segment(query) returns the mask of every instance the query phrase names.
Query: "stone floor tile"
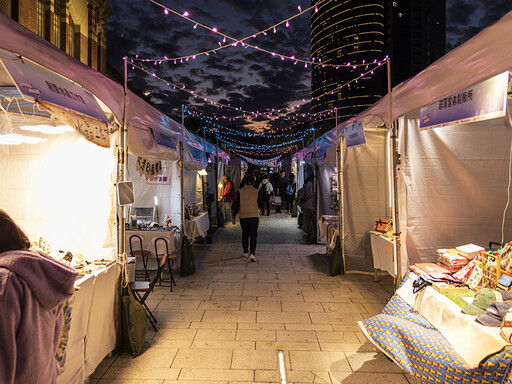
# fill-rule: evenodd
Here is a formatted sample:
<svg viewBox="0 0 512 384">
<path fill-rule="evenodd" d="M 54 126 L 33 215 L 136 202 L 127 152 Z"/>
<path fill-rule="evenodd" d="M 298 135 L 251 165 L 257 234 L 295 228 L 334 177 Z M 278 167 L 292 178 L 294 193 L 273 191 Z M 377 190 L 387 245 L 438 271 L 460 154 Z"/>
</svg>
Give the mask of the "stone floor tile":
<svg viewBox="0 0 512 384">
<path fill-rule="evenodd" d="M 215 329 L 232 330 L 236 330 L 237 328 L 238 323 L 234 322 L 217 322 L 213 323 L 207 322 L 191 322 L 189 328 L 192 329 Z"/>
<path fill-rule="evenodd" d="M 239 323 L 238 326 L 238 330 L 268 330 L 273 331 L 278 330 L 282 330 L 286 329 L 284 324 L 276 323 L 275 324 L 271 323 Z"/>
<path fill-rule="evenodd" d="M 290 351 L 290 358 L 292 370 L 304 370 L 323 371 L 327 372 L 332 371 L 347 371 L 351 372 L 352 370 L 350 365 L 344 353 L 342 352 L 320 352 L 298 351 Z"/>
<path fill-rule="evenodd" d="M 376 353 L 350 352 L 345 352 L 346 357 L 353 371 L 362 372 L 369 372 L 398 373 L 402 373 L 403 371 L 400 367 L 385 357 L 384 353 Z"/>
<path fill-rule="evenodd" d="M 256 311 L 234 311 L 206 310 L 202 321 L 207 322 L 231 322 L 250 323 L 254 323 L 256 320 Z"/>
<path fill-rule="evenodd" d="M 171 379 L 176 380 L 180 373 L 180 369 L 170 368 L 160 368 L 158 369 L 147 367 L 123 366 L 125 367 L 111 367 L 106 371 L 101 380 L 108 379 L 127 380 L 138 380 L 135 382 L 142 382 L 142 380 L 160 380 Z"/>
<path fill-rule="evenodd" d="M 163 299 L 159 301 L 159 302 L 155 309 L 159 311 L 162 310 L 195 310 L 199 308 L 201 301 L 197 300 L 179 300 L 167 299 Z"/>
<path fill-rule="evenodd" d="M 228 341 L 222 340 L 218 341 L 206 340 L 197 340 L 192 343 L 191 348 L 199 348 L 222 349 L 231 349 L 236 350 L 243 349 L 247 349 L 251 350 L 256 349 L 255 347 L 257 342 L 253 340 L 247 341 Z"/>
<path fill-rule="evenodd" d="M 241 300 L 210 300 L 208 301 L 202 301 L 198 308 L 201 310 L 229 310 L 236 311 L 240 310 Z"/>
<path fill-rule="evenodd" d="M 407 380 L 403 374 L 373 373 L 365 373 L 355 372 L 351 373 L 343 372 L 330 372 L 333 383 L 354 384 L 384 383 L 389 384 L 408 384 Z"/>
<path fill-rule="evenodd" d="M 263 311 L 280 312 L 282 311 L 281 306 L 281 302 L 279 301 L 244 301 L 241 305 L 241 310 L 252 311 Z"/>
<path fill-rule="evenodd" d="M 318 342 L 306 342 L 284 341 L 278 341 L 274 342 L 270 341 L 256 341 L 256 349 L 268 349 L 279 350 L 292 351 L 290 350 L 297 351 L 319 351 L 321 350 L 320 346 Z"/>
<path fill-rule="evenodd" d="M 172 364 L 172 368 L 181 368 L 214 369 L 226 369 L 230 368 L 233 355 L 233 350 L 229 349 L 203 349 L 195 348 L 193 349 L 180 349 L 177 353 Z"/>
<path fill-rule="evenodd" d="M 233 354 L 232 369 L 261 369 L 274 370 L 278 373 L 278 362 L 277 351 L 273 350 L 235 350 Z M 285 362 L 287 365 L 287 369 L 289 369 L 289 364 L 285 357 Z"/>
<path fill-rule="evenodd" d="M 206 340 L 215 341 L 228 340 L 233 341 L 235 340 L 236 330 L 232 330 L 210 329 L 198 329 L 195 336 L 194 341 Z"/>
<path fill-rule="evenodd" d="M 112 367 L 126 367 L 124 366 L 134 367 L 161 368 L 159 367 L 169 368 L 179 350 L 176 348 L 162 348 L 158 349 L 154 348 L 150 348 L 145 350 L 138 356 L 134 359 L 130 354 L 126 353 L 122 354 L 113 362 Z"/>
<path fill-rule="evenodd" d="M 224 380 L 228 381 L 235 381 L 252 382 L 254 379 L 254 370 L 226 369 L 209 369 L 183 368 L 179 376 L 180 382 L 183 380 L 192 380 L 203 381 L 206 383 L 212 381 Z"/>
<path fill-rule="evenodd" d="M 236 340 L 239 341 L 276 341 L 276 331 L 272 330 L 247 330 L 239 329 L 236 333 Z"/>
<path fill-rule="evenodd" d="M 314 324 L 353 324 L 359 321 L 364 319 L 358 312 L 348 313 L 339 312 L 323 313 L 313 312 L 309 314 L 311 318 L 311 322 Z"/>
<path fill-rule="evenodd" d="M 257 323 L 294 323 L 307 324 L 311 322 L 308 312 L 257 312 Z"/>
<path fill-rule="evenodd" d="M 361 343 L 355 332 L 316 332 L 316 335 L 319 342 L 334 343 L 341 343 L 356 344 Z"/>
<path fill-rule="evenodd" d="M 180 329 L 166 328 L 162 328 L 157 332 L 153 338 L 153 340 L 159 339 L 180 340 L 193 340 L 195 336 L 197 331 L 194 329 Z M 159 323 L 156 324 L 159 325 Z"/>
<path fill-rule="evenodd" d="M 282 304 L 282 310 L 285 312 L 325 312 L 324 308 L 320 303 L 302 302 L 291 302 L 283 301 Z"/>
<path fill-rule="evenodd" d="M 285 331 L 276 331 L 277 341 L 280 342 L 288 341 L 288 342 L 292 341 L 299 342 L 314 342 L 312 343 L 318 342 L 316 335 L 316 332 L 312 331 L 291 331 L 287 330 Z"/>
<path fill-rule="evenodd" d="M 285 324 L 285 328 L 286 330 L 295 331 L 320 331 L 331 332 L 333 331 L 333 327 L 331 325 L 327 324 Z"/>
<path fill-rule="evenodd" d="M 350 344 L 352 343 L 339 343 L 319 342 L 322 351 L 343 352 L 378 352 L 378 349 L 371 343 L 360 344 L 358 343 Z"/>
<path fill-rule="evenodd" d="M 192 311 L 181 310 L 167 311 L 155 310 L 153 313 L 156 318 L 159 322 L 176 321 L 200 321 L 204 315 L 204 311 L 200 310 Z"/>
</svg>

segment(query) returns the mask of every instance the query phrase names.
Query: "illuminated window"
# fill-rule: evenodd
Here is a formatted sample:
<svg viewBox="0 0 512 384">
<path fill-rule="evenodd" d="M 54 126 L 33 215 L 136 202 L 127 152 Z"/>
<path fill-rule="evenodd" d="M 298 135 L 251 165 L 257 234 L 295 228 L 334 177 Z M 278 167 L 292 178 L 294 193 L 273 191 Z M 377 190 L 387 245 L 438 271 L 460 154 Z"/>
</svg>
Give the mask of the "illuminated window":
<svg viewBox="0 0 512 384">
<path fill-rule="evenodd" d="M 45 1 L 43 0 L 38 0 L 37 6 L 37 10 L 38 30 L 38 35 L 43 38 L 45 37 Z"/>
</svg>

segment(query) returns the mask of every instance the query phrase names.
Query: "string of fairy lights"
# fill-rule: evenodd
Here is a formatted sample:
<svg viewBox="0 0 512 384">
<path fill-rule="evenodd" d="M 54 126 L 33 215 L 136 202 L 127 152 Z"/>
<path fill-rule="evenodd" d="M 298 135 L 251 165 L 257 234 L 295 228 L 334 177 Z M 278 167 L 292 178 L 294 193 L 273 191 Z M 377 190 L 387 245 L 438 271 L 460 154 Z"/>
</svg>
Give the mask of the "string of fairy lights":
<svg viewBox="0 0 512 384">
<path fill-rule="evenodd" d="M 202 99 L 206 103 L 214 105 L 220 108 L 226 108 L 247 115 L 245 118 L 252 117 L 268 117 L 266 118 L 279 117 L 278 113 L 286 111 L 289 113 L 292 107 L 286 107 L 279 109 L 274 109 L 266 111 L 249 111 L 240 107 L 236 107 L 210 99 L 204 96 L 197 94 L 192 90 L 187 89 L 184 85 L 180 86 L 173 83 L 160 77 L 154 73 L 137 64 L 132 61 L 130 61 L 133 70 L 136 68 L 146 73 L 154 78 L 163 82 L 174 89 L 177 89 L 187 93 L 196 98 Z M 332 95 L 345 87 L 350 88 L 351 84 L 357 83 L 362 79 L 369 75 L 373 75 L 376 68 L 377 69 L 384 65 L 387 61 L 387 57 L 382 61 L 378 61 L 375 63 L 375 67 L 369 69 L 362 73 L 358 76 L 342 84 L 338 84 L 337 87 L 332 90 L 305 101 L 302 103 L 304 104 L 308 103 L 315 99 L 320 100 L 322 96 Z"/>
<path fill-rule="evenodd" d="M 171 13 L 180 17 L 193 24 L 193 29 L 200 27 L 216 34 L 222 38 L 218 43 L 219 47 L 186 56 L 157 58 L 125 57 L 133 69 L 137 69 L 175 89 L 184 92 L 205 103 L 223 109 L 229 110 L 231 115 L 218 115 L 213 117 L 185 108 L 185 112 L 212 126 L 204 125 L 203 130 L 214 133 L 217 139 L 243 158 L 247 155 L 267 156 L 271 155 L 276 157 L 263 162 L 276 161 L 284 154 L 297 147 L 296 143 L 302 142 L 309 133 L 314 132 L 316 128 L 309 128 L 298 133 L 282 133 L 293 129 L 298 126 L 328 118 L 335 113 L 335 109 L 314 113 L 301 111 L 305 105 L 328 95 L 333 95 L 363 79 L 368 79 L 374 72 L 388 61 L 388 57 L 368 63 L 364 60 L 360 63 L 350 62 L 343 64 L 322 63 L 321 58 L 302 59 L 261 48 L 246 41 L 262 36 L 266 36 L 270 33 L 277 33 L 278 28 L 289 27 L 291 21 L 309 11 L 318 12 L 318 4 L 333 0 L 319 0 L 316 4 L 303 10 L 299 4 L 298 8 L 299 12 L 269 27 L 245 37 L 238 39 L 220 31 L 217 27 L 208 26 L 191 18 L 188 11 L 179 12 L 160 3 L 155 0 L 147 0 L 162 8 L 165 15 Z M 187 62 L 201 56 L 207 56 L 229 47 L 235 47 L 239 45 L 243 48 L 250 48 L 270 55 L 283 61 L 293 61 L 294 65 L 302 63 L 306 69 L 308 66 L 331 67 L 339 69 L 361 70 L 360 74 L 352 79 L 342 84 L 338 84 L 335 88 L 322 94 L 282 108 L 259 111 L 250 111 L 227 103 L 223 103 L 195 93 L 195 91 L 173 83 L 160 77 L 148 69 L 143 67 L 141 63 L 150 63 L 154 65 L 170 62 L 175 64 Z M 263 132 L 257 132 L 251 133 L 223 126 L 214 122 L 221 120 L 234 121 L 240 119 L 248 120 L 254 118 L 279 119 L 290 121 L 309 118 L 309 120 L 301 121 L 291 126 L 268 129 Z M 279 139 L 279 144 L 253 144 L 246 141 L 239 140 L 235 137 L 241 137 L 270 140 Z M 247 161 L 254 163 L 253 159 L 246 158 Z"/>
<path fill-rule="evenodd" d="M 336 69 L 347 67 L 355 69 L 360 66 L 366 66 L 364 59 L 361 63 L 351 62 L 343 64 L 322 63 L 322 58 L 313 58 L 310 60 L 302 59 L 261 48 L 256 45 L 247 43 L 247 40 L 256 38 L 261 35 L 266 36 L 270 34 L 276 34 L 279 27 L 285 26 L 285 28 L 290 28 L 290 21 L 303 14 L 310 11 L 318 13 L 320 4 L 327 3 L 332 0 L 319 0 L 316 5 L 313 5 L 303 10 L 299 4 L 297 7 L 300 12 L 264 29 L 240 39 L 238 39 L 222 32 L 216 27 L 209 26 L 192 19 L 188 11 L 179 12 L 154 0 L 148 0 L 152 3 L 162 8 L 165 15 L 171 13 L 190 22 L 195 30 L 198 26 L 216 34 L 222 38 L 218 43 L 219 47 L 214 48 L 193 54 L 176 57 L 144 58 L 137 56 L 130 59 L 146 62 L 151 62 L 156 65 L 166 62 L 172 62 L 175 64 L 186 62 L 190 59 L 194 60 L 198 57 L 217 53 L 220 50 L 230 47 L 236 47 L 239 45 L 244 48 L 251 48 L 266 53 L 283 61 L 287 60 L 296 65 L 301 62 L 306 68 L 314 65 L 324 67 L 332 67 Z M 232 41 L 227 43 L 226 40 Z"/>
</svg>

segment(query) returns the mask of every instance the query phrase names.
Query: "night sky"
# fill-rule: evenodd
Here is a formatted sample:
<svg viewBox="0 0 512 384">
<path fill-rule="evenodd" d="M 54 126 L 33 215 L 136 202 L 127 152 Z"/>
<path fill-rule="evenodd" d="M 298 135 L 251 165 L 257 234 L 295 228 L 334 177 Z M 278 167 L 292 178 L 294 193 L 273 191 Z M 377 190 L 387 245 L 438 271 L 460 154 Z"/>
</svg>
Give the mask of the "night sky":
<svg viewBox="0 0 512 384">
<path fill-rule="evenodd" d="M 302 103 L 302 99 L 310 100 L 311 75 L 310 68 L 272 55 L 239 45 L 220 50 L 207 56 L 203 55 L 182 63 L 170 61 L 159 64 L 137 62 L 144 68 L 171 83 L 183 87 L 209 99 L 251 111 L 278 109 Z M 188 56 L 219 47 L 219 43 L 223 44 L 223 38 L 172 13 L 165 14 L 163 8 L 147 0 L 131 1 L 109 0 L 114 15 L 107 20 L 108 32 L 108 61 L 118 72 L 123 73 L 123 56 L 155 59 Z M 311 5 L 310 1 L 302 0 L 180 0 L 159 0 L 161 4 L 182 14 L 187 11 L 190 18 L 239 39 L 256 33 L 293 16 Z M 447 0 L 447 50 L 452 49 L 498 19 L 512 9 L 512 2 L 508 0 Z M 218 108 L 173 87 L 129 66 L 128 73 L 130 83 L 141 91 L 150 93 L 151 102 L 164 113 L 180 122 L 181 104 L 210 116 L 240 114 L 224 108 Z M 290 20 L 288 28 L 284 25 L 247 42 L 276 53 L 306 60 L 310 59 L 310 12 Z M 251 120 L 218 121 L 227 125 L 261 127 L 268 121 L 259 117 Z M 270 123 L 277 127 L 284 127 L 294 122 L 280 120 Z M 308 104 L 301 109 L 308 112 Z"/>
</svg>

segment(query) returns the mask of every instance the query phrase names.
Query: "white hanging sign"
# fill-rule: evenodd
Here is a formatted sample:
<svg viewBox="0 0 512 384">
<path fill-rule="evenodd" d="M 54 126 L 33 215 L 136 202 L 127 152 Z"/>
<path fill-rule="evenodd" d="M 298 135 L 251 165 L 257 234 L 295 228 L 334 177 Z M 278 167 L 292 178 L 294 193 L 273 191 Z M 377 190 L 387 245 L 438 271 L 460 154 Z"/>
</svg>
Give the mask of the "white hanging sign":
<svg viewBox="0 0 512 384">
<path fill-rule="evenodd" d="M 362 121 L 358 121 L 353 124 L 349 126 L 345 129 L 345 139 L 347 148 L 353 147 L 361 145 L 366 145 L 366 141 L 363 123 Z"/>
</svg>

